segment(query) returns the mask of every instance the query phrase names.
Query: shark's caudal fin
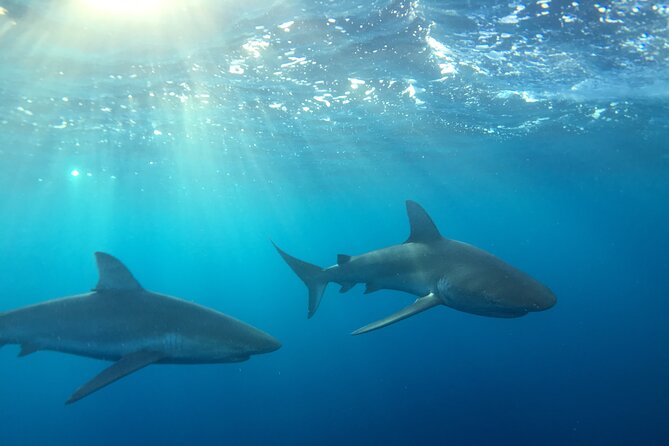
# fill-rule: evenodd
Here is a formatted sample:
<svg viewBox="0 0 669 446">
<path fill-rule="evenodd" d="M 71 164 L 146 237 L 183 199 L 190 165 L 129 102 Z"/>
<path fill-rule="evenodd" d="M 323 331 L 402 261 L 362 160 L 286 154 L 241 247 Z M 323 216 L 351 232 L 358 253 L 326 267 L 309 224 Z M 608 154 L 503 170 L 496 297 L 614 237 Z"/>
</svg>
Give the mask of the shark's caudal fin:
<svg viewBox="0 0 669 446">
<path fill-rule="evenodd" d="M 100 252 L 95 253 L 99 275 L 99 280 L 96 286 L 93 290 L 96 291 L 117 290 L 134 291 L 142 290 L 141 286 L 134 277 L 125 265 L 116 258 L 108 254 Z"/>
<path fill-rule="evenodd" d="M 441 299 L 432 293 L 428 295 L 417 299 L 414 303 L 395 313 L 385 318 L 369 324 L 353 332 L 352 335 L 356 335 L 365 333 L 384 327 L 402 320 L 438 305 L 442 304 Z"/>
<path fill-rule="evenodd" d="M 304 283 L 308 288 L 309 293 L 308 312 L 308 317 L 311 318 L 317 310 L 328 282 L 325 277 L 324 271 L 321 267 L 308 263 L 291 256 L 282 250 L 276 244 L 272 243 L 282 257 Z"/>
</svg>

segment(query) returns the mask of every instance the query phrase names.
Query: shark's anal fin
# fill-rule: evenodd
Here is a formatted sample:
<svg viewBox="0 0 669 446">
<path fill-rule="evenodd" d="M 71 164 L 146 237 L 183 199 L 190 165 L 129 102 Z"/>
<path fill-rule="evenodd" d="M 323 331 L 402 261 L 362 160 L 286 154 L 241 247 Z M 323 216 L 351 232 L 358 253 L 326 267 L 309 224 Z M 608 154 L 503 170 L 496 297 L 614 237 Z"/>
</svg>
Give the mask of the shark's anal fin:
<svg viewBox="0 0 669 446">
<path fill-rule="evenodd" d="M 339 291 L 341 293 L 345 293 L 347 292 L 355 286 L 357 284 L 354 282 L 343 282 L 345 283 L 341 283 L 341 287 Z"/>
<path fill-rule="evenodd" d="M 366 286 L 365 289 L 364 294 L 369 294 L 379 290 L 382 289 L 382 286 L 369 282 L 365 284 L 367 285 Z"/>
<path fill-rule="evenodd" d="M 143 289 L 125 265 L 116 258 L 108 254 L 100 252 L 95 253 L 99 275 L 99 280 L 96 286 L 93 290 L 98 291 L 113 290 L 138 291 Z"/>
<path fill-rule="evenodd" d="M 167 357 L 164 353 L 152 351 L 140 351 L 126 355 L 96 376 L 91 380 L 75 391 L 65 404 L 71 404 L 112 383 L 140 369 Z"/>
<path fill-rule="evenodd" d="M 414 303 L 391 315 L 385 318 L 369 324 L 353 332 L 352 335 L 357 335 L 369 332 L 386 326 L 402 320 L 431 308 L 442 304 L 441 299 L 431 292 L 429 295 L 417 299 Z"/>
<path fill-rule="evenodd" d="M 24 343 L 22 344 L 21 345 L 21 349 L 18 355 L 18 357 L 23 357 L 33 353 L 39 350 L 39 348 L 37 345 L 28 343 Z"/>
<path fill-rule="evenodd" d="M 441 239 L 442 237 L 439 231 L 429 215 L 419 204 L 410 200 L 406 200 L 406 207 L 410 225 L 410 234 L 405 243 L 409 243 L 413 242 L 418 243 L 426 243 L 435 241 Z"/>
</svg>

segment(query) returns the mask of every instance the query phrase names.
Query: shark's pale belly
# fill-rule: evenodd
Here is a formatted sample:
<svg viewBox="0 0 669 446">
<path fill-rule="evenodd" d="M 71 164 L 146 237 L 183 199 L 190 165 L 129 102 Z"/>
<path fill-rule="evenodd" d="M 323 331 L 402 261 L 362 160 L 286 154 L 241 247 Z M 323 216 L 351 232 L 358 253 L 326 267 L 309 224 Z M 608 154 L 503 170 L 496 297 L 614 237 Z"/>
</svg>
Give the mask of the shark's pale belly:
<svg viewBox="0 0 669 446">
<path fill-rule="evenodd" d="M 138 314 L 134 311 L 122 311 L 112 314 L 104 307 L 100 313 L 106 313 L 106 317 L 92 318 L 89 303 L 84 300 L 64 308 L 56 306 L 36 306 L 8 313 L 2 317 L 0 324 L 0 343 L 21 344 L 24 354 L 39 350 L 48 350 L 107 360 L 115 361 L 129 354 L 139 351 L 151 351 L 165 353 L 166 357 L 162 363 L 212 363 L 238 361 L 247 357 L 236 345 L 227 346 L 221 342 L 212 345 L 200 336 L 192 335 L 188 325 L 180 324 L 176 321 L 156 318 L 152 322 L 152 314 Z"/>
<path fill-rule="evenodd" d="M 248 356 L 233 348 L 226 353 L 221 346 L 217 346 L 217 357 L 213 358 L 207 350 L 202 348 L 200 341 L 174 332 L 169 332 L 164 334 L 141 338 L 98 336 L 92 336 L 86 339 L 72 338 L 55 334 L 51 336 L 31 336 L 27 334 L 6 340 L 6 342 L 20 344 L 24 349 L 33 350 L 48 350 L 105 360 L 116 361 L 125 356 L 140 351 L 153 351 L 166 353 L 167 358 L 161 363 L 180 363 L 233 362 L 247 359 Z"/>
<path fill-rule="evenodd" d="M 451 284 L 447 278 L 443 277 L 437 281 L 436 288 L 437 293 L 444 305 L 457 310 L 473 314 L 491 317 L 510 318 L 519 317 L 529 313 L 523 309 L 506 307 L 497 300 L 494 294 L 482 292 L 477 293 L 469 292 L 459 289 Z"/>
<path fill-rule="evenodd" d="M 172 333 L 167 333 L 161 336 L 139 339 L 114 339 L 95 337 L 85 340 L 58 337 L 52 338 L 34 338 L 35 345 L 41 350 L 50 350 L 77 355 L 113 361 L 135 352 L 143 350 L 166 352 L 172 357 L 183 356 L 187 349 L 187 341 L 183 336 Z"/>
</svg>

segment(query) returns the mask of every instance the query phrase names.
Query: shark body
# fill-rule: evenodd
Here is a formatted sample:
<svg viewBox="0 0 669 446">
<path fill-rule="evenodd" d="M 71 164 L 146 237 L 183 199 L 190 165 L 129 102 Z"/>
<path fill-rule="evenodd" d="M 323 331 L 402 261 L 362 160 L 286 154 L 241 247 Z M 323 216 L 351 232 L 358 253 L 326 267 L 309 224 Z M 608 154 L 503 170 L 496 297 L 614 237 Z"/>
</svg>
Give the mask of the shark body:
<svg viewBox="0 0 669 446">
<path fill-rule="evenodd" d="M 245 323 L 217 311 L 183 300 L 145 290 L 122 263 L 111 255 L 99 252 L 95 253 L 99 274 L 99 283 L 90 293 L 65 297 L 33 305 L 0 314 L 0 344 L 21 344 L 20 357 L 41 350 L 51 350 L 115 362 L 112 365 L 76 391 L 66 403 L 72 403 L 129 374 L 151 364 L 191 364 L 241 362 L 247 360 L 252 355 L 277 350 L 281 345 L 275 338 Z"/>
<path fill-rule="evenodd" d="M 360 334 L 381 328 L 436 306 L 443 305 L 465 312 L 489 317 L 512 318 L 547 309 L 556 304 L 556 297 L 549 289 L 528 275 L 491 254 L 472 245 L 443 237 L 425 210 L 414 201 L 407 201 L 406 206 L 410 224 L 410 235 L 406 242 L 366 253 L 358 256 L 338 255 L 336 264 L 327 268 L 321 268 L 291 256 L 276 246 L 279 253 L 309 289 L 308 317 L 312 317 L 316 311 L 328 283 L 335 282 L 341 286 L 340 292 L 346 292 L 358 283 L 365 283 L 367 293 L 383 289 L 400 290 L 419 297 L 415 302 L 394 314 L 356 330 L 352 334 Z"/>
</svg>

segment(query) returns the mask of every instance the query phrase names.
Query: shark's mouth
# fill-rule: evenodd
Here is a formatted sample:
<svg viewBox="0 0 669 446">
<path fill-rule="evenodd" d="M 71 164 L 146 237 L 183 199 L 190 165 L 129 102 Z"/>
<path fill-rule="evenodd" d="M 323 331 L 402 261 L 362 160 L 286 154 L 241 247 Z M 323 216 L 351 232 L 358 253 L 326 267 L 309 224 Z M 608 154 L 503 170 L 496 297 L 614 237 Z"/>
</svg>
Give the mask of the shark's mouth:
<svg viewBox="0 0 669 446">
<path fill-rule="evenodd" d="M 442 299 L 445 305 L 460 311 L 483 316 L 502 318 L 514 318 L 523 316 L 532 311 L 539 311 L 524 307 L 503 305 L 503 301 L 491 295 L 486 295 L 484 300 L 475 294 L 469 293 L 449 293 L 447 297 Z"/>
<path fill-rule="evenodd" d="M 493 317 L 512 318 L 520 317 L 526 315 L 529 311 L 525 309 L 500 309 L 493 312 L 494 313 Z"/>
<path fill-rule="evenodd" d="M 469 308 L 471 309 L 458 308 L 460 311 L 464 311 L 470 313 L 483 316 L 501 318 L 514 318 L 521 317 L 529 313 L 529 311 L 525 309 L 519 308 L 491 307 L 486 308 Z"/>
</svg>

